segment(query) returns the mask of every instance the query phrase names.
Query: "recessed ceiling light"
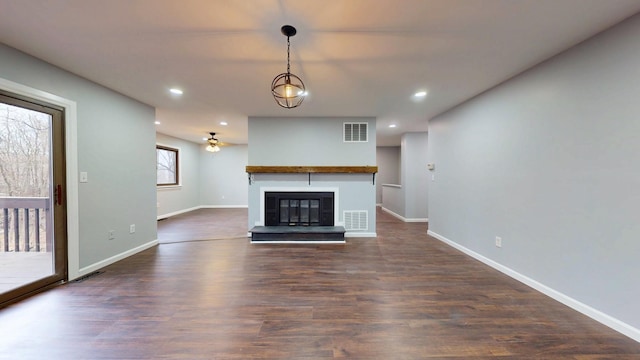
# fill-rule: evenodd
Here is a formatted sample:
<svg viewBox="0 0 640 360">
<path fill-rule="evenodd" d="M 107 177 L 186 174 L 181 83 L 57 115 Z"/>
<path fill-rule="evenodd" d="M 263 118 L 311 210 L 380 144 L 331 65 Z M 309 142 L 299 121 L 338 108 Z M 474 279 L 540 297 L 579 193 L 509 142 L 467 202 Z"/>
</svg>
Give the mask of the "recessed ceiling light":
<svg viewBox="0 0 640 360">
<path fill-rule="evenodd" d="M 161 124 L 160 121 L 155 121 L 155 122 L 156 125 L 160 125 Z"/>
<path fill-rule="evenodd" d="M 425 97 L 427 95 L 427 91 L 419 91 L 414 94 L 415 97 Z"/>
<path fill-rule="evenodd" d="M 183 93 L 184 92 L 180 89 L 176 88 L 171 88 L 169 91 L 173 94 L 178 95 L 182 95 Z"/>
<path fill-rule="evenodd" d="M 395 128 L 398 126 L 395 124 L 391 124 L 390 123 L 389 128 Z"/>
<path fill-rule="evenodd" d="M 223 121 L 222 122 L 221 120 L 220 125 L 225 126 L 229 125 L 228 124 L 227 122 Z"/>
</svg>

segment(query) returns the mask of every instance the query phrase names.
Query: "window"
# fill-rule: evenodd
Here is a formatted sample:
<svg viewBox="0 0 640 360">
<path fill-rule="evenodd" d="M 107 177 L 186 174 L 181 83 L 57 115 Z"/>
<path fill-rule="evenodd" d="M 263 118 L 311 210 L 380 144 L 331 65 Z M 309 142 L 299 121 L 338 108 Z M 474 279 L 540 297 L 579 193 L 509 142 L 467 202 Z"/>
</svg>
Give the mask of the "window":
<svg viewBox="0 0 640 360">
<path fill-rule="evenodd" d="M 174 186 L 179 185 L 179 149 L 158 145 L 156 145 L 157 159 L 157 186 Z"/>
</svg>

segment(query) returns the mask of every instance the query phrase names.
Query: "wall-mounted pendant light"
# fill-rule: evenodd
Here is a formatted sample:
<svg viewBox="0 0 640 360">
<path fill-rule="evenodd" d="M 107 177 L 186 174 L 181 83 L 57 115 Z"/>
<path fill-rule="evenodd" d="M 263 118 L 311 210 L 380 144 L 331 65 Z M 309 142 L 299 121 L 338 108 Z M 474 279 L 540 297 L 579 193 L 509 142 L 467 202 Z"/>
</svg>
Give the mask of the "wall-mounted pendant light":
<svg viewBox="0 0 640 360">
<path fill-rule="evenodd" d="M 272 82 L 271 90 L 275 100 L 281 107 L 288 108 L 294 108 L 299 106 L 305 98 L 306 94 L 305 86 L 301 79 L 290 72 L 290 37 L 296 35 L 297 31 L 292 25 L 284 25 L 281 29 L 282 34 L 287 37 L 287 72 L 277 75 Z"/>
</svg>

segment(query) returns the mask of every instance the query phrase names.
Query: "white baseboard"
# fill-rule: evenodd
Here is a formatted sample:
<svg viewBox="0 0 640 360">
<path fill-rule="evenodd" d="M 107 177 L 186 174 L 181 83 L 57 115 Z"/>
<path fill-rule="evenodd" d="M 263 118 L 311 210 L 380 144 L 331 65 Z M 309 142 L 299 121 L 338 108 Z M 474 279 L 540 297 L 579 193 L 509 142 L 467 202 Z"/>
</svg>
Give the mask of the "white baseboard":
<svg viewBox="0 0 640 360">
<path fill-rule="evenodd" d="M 202 205 L 194 207 L 176 211 L 170 213 L 159 215 L 157 216 L 157 220 L 165 219 L 173 216 L 181 214 L 200 209 L 205 208 L 223 209 L 227 208 L 231 209 L 232 208 L 248 208 L 248 205 Z"/>
<path fill-rule="evenodd" d="M 344 236 L 346 237 L 344 238 L 362 238 L 373 237 L 377 237 L 377 233 L 375 232 L 372 233 L 368 232 L 346 232 Z"/>
<path fill-rule="evenodd" d="M 381 210 L 399 219 L 404 222 L 428 222 L 428 218 L 406 218 L 386 208 L 382 207 L 381 206 Z"/>
<path fill-rule="evenodd" d="M 159 244 L 159 240 L 154 240 L 111 257 L 88 266 L 83 268 L 79 269 L 77 278 L 91 273 L 114 263 L 121 260 Z M 69 280 L 75 280 L 70 278 Z"/>
<path fill-rule="evenodd" d="M 280 241 L 276 240 L 272 241 L 250 241 L 251 244 L 317 244 L 345 244 L 345 240 L 339 241 L 310 241 L 312 240 L 306 241 Z"/>
<path fill-rule="evenodd" d="M 428 229 L 428 235 L 429 235 L 449 245 L 495 269 L 528 286 L 577 311 L 625 335 L 640 343 L 640 330 L 611 316 L 589 306 L 560 292 L 509 268 L 446 238 Z"/>
<path fill-rule="evenodd" d="M 198 207 L 201 208 L 207 208 L 222 209 L 229 208 L 227 209 L 244 208 L 248 208 L 248 205 L 202 205 Z"/>
<path fill-rule="evenodd" d="M 200 206 L 195 206 L 197 207 L 194 207 L 186 209 L 176 211 L 165 214 L 159 215 L 157 216 L 157 220 L 165 219 L 173 216 L 185 213 L 196 210 L 200 208 Z"/>
</svg>

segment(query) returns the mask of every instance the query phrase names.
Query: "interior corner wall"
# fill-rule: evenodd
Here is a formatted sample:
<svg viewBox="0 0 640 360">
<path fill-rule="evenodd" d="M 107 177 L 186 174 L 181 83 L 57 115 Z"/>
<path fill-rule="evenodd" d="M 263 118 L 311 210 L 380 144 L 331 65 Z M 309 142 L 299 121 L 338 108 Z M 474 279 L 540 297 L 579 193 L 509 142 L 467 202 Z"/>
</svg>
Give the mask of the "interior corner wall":
<svg viewBox="0 0 640 360">
<path fill-rule="evenodd" d="M 428 219 L 428 188 L 430 175 L 427 169 L 428 132 L 411 132 L 402 135 L 401 144 L 401 182 L 404 199 L 404 218 L 411 220 L 424 220 Z"/>
<path fill-rule="evenodd" d="M 640 16 L 636 15 L 620 24 L 447 112 L 430 121 L 428 153 L 430 161 L 436 164 L 435 181 L 430 183 L 429 194 L 430 232 L 502 266 L 590 309 L 606 323 L 640 340 L 640 308 L 633 299 L 640 299 L 640 249 L 639 192 L 640 124 L 640 41 Z M 502 248 L 495 247 L 495 236 L 502 236 Z"/>
<path fill-rule="evenodd" d="M 400 185 L 400 164 L 401 152 L 399 146 L 386 146 L 384 147 L 377 147 L 376 152 L 376 160 L 378 168 L 378 173 L 376 176 L 376 204 L 382 204 L 382 184 L 393 184 Z"/>
<path fill-rule="evenodd" d="M 97 266 L 103 266 L 124 254 L 129 254 L 153 243 L 157 239 L 155 211 L 156 198 L 155 185 L 155 144 L 154 108 L 120 94 L 0 43 L 0 74 L 4 79 L 75 102 L 77 106 L 77 163 L 68 165 L 88 174 L 88 182 L 80 184 L 72 182 L 67 183 L 68 192 L 78 191 L 78 239 L 69 239 L 77 242 L 79 259 L 69 259 L 79 266 L 81 271 Z M 129 234 L 129 224 L 136 224 L 136 233 Z M 115 239 L 108 240 L 109 229 L 115 232 Z"/>
<path fill-rule="evenodd" d="M 246 171 L 246 167 L 248 163 L 248 145 L 243 145 L 223 146 L 220 151 L 215 153 L 207 152 L 204 144 L 199 148 L 200 158 L 199 172 L 200 180 L 200 205 L 207 207 L 248 207 L 248 194 L 247 190 L 248 182 L 248 177 Z"/>
<path fill-rule="evenodd" d="M 201 205 L 199 197 L 200 185 L 200 155 L 201 149 L 199 144 L 160 133 L 156 133 L 156 144 L 179 149 L 179 168 L 180 186 L 157 187 L 157 218 L 163 218 L 197 208 Z"/>
</svg>

